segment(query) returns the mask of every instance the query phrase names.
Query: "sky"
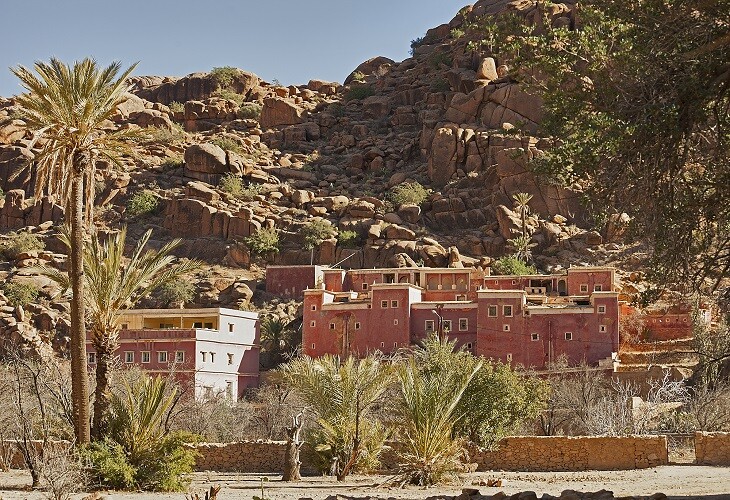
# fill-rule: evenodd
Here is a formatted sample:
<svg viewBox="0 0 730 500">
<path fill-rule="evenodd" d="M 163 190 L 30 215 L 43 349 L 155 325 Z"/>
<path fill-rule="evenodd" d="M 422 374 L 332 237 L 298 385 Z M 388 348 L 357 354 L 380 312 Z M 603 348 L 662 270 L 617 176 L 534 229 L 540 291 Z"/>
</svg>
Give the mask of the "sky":
<svg viewBox="0 0 730 500">
<path fill-rule="evenodd" d="M 180 76 L 221 66 L 234 66 L 255 73 L 267 81 L 276 79 L 285 84 L 305 84 L 311 79 L 321 79 L 340 82 L 363 61 L 376 56 L 385 56 L 398 61 L 407 58 L 411 40 L 424 35 L 427 29 L 449 22 L 469 0 L 162 0 L 1 0 L 3 43 L 0 52 L 0 96 L 9 96 L 23 91 L 9 68 L 19 65 L 30 66 L 36 61 L 47 61 L 54 56 L 68 63 L 91 56 L 103 65 L 120 60 L 125 67 L 139 61 L 134 75 Z"/>
</svg>

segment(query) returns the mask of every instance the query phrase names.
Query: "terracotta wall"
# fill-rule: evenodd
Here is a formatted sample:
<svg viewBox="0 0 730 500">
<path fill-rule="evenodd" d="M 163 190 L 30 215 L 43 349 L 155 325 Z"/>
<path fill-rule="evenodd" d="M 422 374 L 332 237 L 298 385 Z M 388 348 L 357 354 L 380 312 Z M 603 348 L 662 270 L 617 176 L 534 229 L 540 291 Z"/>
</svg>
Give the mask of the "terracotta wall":
<svg viewBox="0 0 730 500">
<path fill-rule="evenodd" d="M 698 432 L 695 435 L 695 443 L 696 463 L 699 465 L 715 465 L 730 466 L 730 433 L 724 433 L 718 432 L 714 433 Z"/>
</svg>

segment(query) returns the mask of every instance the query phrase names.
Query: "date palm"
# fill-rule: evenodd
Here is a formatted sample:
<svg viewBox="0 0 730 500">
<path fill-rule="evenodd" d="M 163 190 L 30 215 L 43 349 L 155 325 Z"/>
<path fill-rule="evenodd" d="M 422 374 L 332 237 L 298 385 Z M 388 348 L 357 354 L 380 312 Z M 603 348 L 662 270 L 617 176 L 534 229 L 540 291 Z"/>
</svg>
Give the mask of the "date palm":
<svg viewBox="0 0 730 500">
<path fill-rule="evenodd" d="M 171 241 L 158 250 L 144 250 L 151 235 L 150 229 L 140 238 L 129 259 L 125 259 L 126 227 L 101 242 L 97 234 L 93 233 L 89 244 L 84 249 L 83 262 L 85 293 L 92 343 L 96 351 L 96 387 L 94 397 L 93 434 L 96 440 L 105 437 L 109 410 L 110 367 L 119 344 L 119 336 L 121 311 L 132 307 L 155 290 L 199 268 L 199 262 L 187 260 L 174 265 L 175 258 L 171 253 L 180 243 L 180 239 Z M 53 269 L 45 268 L 43 273 L 66 289 L 70 286 L 68 275 Z M 65 233 L 61 239 L 70 246 L 70 238 Z"/>
<path fill-rule="evenodd" d="M 48 63 L 36 62 L 32 70 L 20 65 L 11 69 L 26 91 L 15 99 L 21 108 L 21 116 L 33 133 L 35 197 L 45 194 L 58 197 L 65 207 L 65 216 L 71 227 L 70 274 L 73 296 L 71 303 L 71 336 L 70 349 L 72 369 L 72 394 L 76 442 L 83 443 L 90 441 L 90 429 L 88 399 L 88 382 L 85 347 L 84 303 L 82 254 L 84 229 L 88 226 L 93 206 L 96 162 L 101 157 L 113 160 L 126 151 L 125 141 L 131 134 L 129 130 L 108 131 L 109 120 L 129 88 L 126 80 L 136 64 L 120 74 L 121 66 L 117 61 L 103 69 L 91 58 L 68 65 L 53 57 Z"/>
<path fill-rule="evenodd" d="M 530 211 L 529 204 L 533 196 L 527 193 L 521 192 L 513 194 L 513 198 L 515 206 L 519 210 L 521 221 L 521 230 L 523 238 L 527 238 L 527 215 Z"/>
</svg>

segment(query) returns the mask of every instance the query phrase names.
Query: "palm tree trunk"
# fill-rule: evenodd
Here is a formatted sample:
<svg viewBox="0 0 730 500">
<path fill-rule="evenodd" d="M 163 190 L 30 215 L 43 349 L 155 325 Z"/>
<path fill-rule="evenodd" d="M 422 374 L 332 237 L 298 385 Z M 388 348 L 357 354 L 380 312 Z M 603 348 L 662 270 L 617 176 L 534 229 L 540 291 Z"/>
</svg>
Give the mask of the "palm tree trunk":
<svg viewBox="0 0 730 500">
<path fill-rule="evenodd" d="M 109 346 L 101 345 L 101 343 L 95 343 L 96 353 L 96 368 L 95 372 L 96 384 L 94 395 L 93 417 L 92 434 L 95 440 L 102 440 L 106 434 L 106 427 L 109 408 L 109 380 L 110 368 L 114 349 L 109 349 Z"/>
<path fill-rule="evenodd" d="M 71 311 L 71 336 L 70 345 L 72 388 L 72 401 L 74 417 L 75 436 L 77 444 L 85 444 L 90 442 L 89 402 L 89 395 L 86 350 L 85 314 L 83 290 L 83 243 L 84 223 L 83 216 L 84 208 L 83 185 L 83 176 L 77 173 L 73 180 L 70 208 L 71 235 L 70 264 L 70 279 L 72 288 Z"/>
</svg>

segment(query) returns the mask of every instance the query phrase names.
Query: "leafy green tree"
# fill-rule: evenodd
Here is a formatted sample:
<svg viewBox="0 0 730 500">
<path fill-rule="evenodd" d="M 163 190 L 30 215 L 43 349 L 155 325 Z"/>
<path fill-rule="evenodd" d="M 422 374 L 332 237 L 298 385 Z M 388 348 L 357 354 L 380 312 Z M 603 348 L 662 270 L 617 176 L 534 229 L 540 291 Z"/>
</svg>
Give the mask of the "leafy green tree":
<svg viewBox="0 0 730 500">
<path fill-rule="evenodd" d="M 459 403 L 456 413 L 462 417 L 455 424 L 455 434 L 464 437 L 482 446 L 491 447 L 503 437 L 515 431 L 523 422 L 536 418 L 544 408 L 548 393 L 548 384 L 542 379 L 512 370 L 508 364 L 484 362 L 470 382 Z"/>
<path fill-rule="evenodd" d="M 730 45 L 729 0 L 709 1 L 632 2 L 607 0 L 580 5 L 574 28 L 556 27 L 545 21 L 537 28 L 524 26 L 511 34 L 512 45 L 502 56 L 518 67 L 525 83 L 545 98 L 544 132 L 556 138 L 554 147 L 532 164 L 536 170 L 567 186 L 582 184 L 594 216 L 626 211 L 631 216 L 635 236 L 653 241 L 652 267 L 655 279 L 672 280 L 700 288 L 707 284 L 714 287 L 730 272 L 730 127 L 728 111 L 730 104 Z M 547 17 L 546 5 L 538 4 Z"/>
<path fill-rule="evenodd" d="M 532 275 L 536 274 L 536 269 L 532 266 L 530 266 L 515 256 L 504 256 L 492 263 L 491 268 L 495 275 Z"/>
<path fill-rule="evenodd" d="M 313 249 L 318 246 L 325 240 L 334 237 L 337 231 L 329 222 L 323 219 L 314 219 L 301 228 L 299 233 L 303 240 L 303 247 L 308 250 L 310 250 L 310 264 L 313 263 Z"/>
<path fill-rule="evenodd" d="M 96 162 L 99 157 L 115 160 L 119 154 L 129 151 L 125 143 L 134 133 L 128 129 L 108 130 L 108 122 L 130 86 L 125 81 L 136 65 L 120 73 L 121 65 L 117 62 L 101 69 L 93 59 L 78 60 L 71 67 L 52 57 L 49 63 L 37 62 L 34 66 L 35 73 L 22 65 L 11 69 L 27 92 L 15 97 L 21 109 L 21 116 L 34 135 L 31 145 L 34 149 L 35 196 L 40 197 L 45 193 L 59 197 L 65 207 L 66 219 L 71 225 L 70 276 L 73 294 L 71 302 L 71 334 L 70 351 L 72 364 L 73 388 L 72 394 L 77 442 L 86 444 L 90 438 L 88 384 L 85 347 L 86 337 L 84 322 L 83 235 L 91 216 L 94 197 Z"/>
<path fill-rule="evenodd" d="M 287 320 L 279 318 L 263 318 L 260 323 L 261 341 L 262 348 L 266 351 L 271 353 L 273 363 L 278 366 L 283 360 L 283 354 L 290 345 L 292 333 L 291 329 Z"/>
<path fill-rule="evenodd" d="M 88 309 L 92 343 L 96 351 L 96 387 L 94 397 L 93 435 L 97 439 L 101 439 L 106 435 L 109 406 L 109 379 L 115 353 L 119 346 L 120 315 L 123 310 L 130 308 L 161 286 L 174 281 L 198 268 L 201 263 L 187 259 L 174 266 L 175 257 L 171 253 L 180 243 L 180 239 L 171 241 L 158 250 L 144 250 L 153 231 L 149 230 L 139 239 L 130 259 L 124 259 L 126 227 L 102 241 L 95 232 L 92 236 L 90 243 L 85 247 L 83 256 L 86 304 Z M 66 289 L 71 285 L 66 274 L 50 268 L 45 268 L 43 273 Z M 71 244 L 68 234 L 64 234 L 62 238 L 67 247 Z"/>
<path fill-rule="evenodd" d="M 454 351 L 455 343 L 440 339 L 432 334 L 415 353 L 396 368 L 401 387 L 401 397 L 396 405 L 400 424 L 398 436 L 403 445 L 398 451 L 400 462 L 399 478 L 403 481 L 425 486 L 440 482 L 462 470 L 461 457 L 464 450 L 463 440 L 454 438 L 455 423 L 462 417 L 460 410 L 460 402 L 471 381 L 481 368 L 481 361 L 462 351 Z"/>
<path fill-rule="evenodd" d="M 330 470 L 340 482 L 355 468 L 362 471 L 374 468 L 378 463 L 378 457 L 386 436 L 384 426 L 372 416 L 374 408 L 391 382 L 392 372 L 389 366 L 376 356 L 370 355 L 361 359 L 349 358 L 342 360 L 339 356 L 325 355 L 318 358 L 305 357 L 296 359 L 284 366 L 282 370 L 288 384 L 296 389 L 316 417 L 317 428 L 310 432 L 307 438 L 312 444 L 322 461 L 321 465 Z"/>
</svg>

